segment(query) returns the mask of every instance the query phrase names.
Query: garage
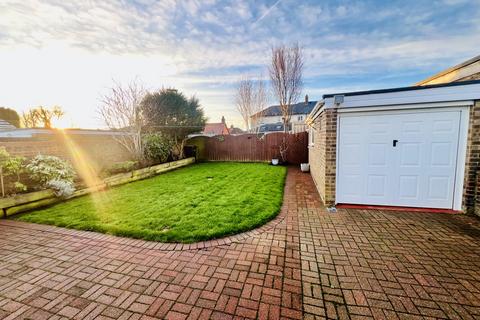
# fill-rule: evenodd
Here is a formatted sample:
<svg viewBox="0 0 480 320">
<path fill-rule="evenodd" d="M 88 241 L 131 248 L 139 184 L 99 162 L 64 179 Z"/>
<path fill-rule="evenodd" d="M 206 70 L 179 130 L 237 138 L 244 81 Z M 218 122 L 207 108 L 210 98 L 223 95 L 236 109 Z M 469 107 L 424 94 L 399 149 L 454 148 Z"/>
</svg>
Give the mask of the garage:
<svg viewBox="0 0 480 320">
<path fill-rule="evenodd" d="M 457 167 L 459 159 L 459 148 L 461 109 L 450 108 L 442 110 L 434 109 L 374 112 L 359 112 L 340 114 L 338 118 L 338 155 L 337 202 L 355 204 L 399 206 L 454 209 Z"/>
<path fill-rule="evenodd" d="M 480 179 L 480 80 L 454 83 L 330 94 L 324 95 L 307 118 L 309 129 L 309 159 L 311 175 L 326 206 L 349 205 L 437 209 L 457 211 L 466 211 L 474 205 L 480 191 L 476 184 Z"/>
</svg>

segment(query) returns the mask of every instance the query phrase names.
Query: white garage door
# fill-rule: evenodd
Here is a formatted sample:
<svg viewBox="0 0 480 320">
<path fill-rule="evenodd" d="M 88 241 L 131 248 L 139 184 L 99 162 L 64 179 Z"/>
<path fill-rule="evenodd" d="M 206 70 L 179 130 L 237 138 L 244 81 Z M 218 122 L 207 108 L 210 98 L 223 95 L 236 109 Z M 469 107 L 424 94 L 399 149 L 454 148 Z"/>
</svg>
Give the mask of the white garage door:
<svg viewBox="0 0 480 320">
<path fill-rule="evenodd" d="M 453 204 L 460 124 L 460 110 L 430 112 L 417 110 L 405 112 L 385 112 L 346 114 L 339 115 L 338 167 L 337 186 L 337 203 L 436 208 L 453 208 Z"/>
</svg>

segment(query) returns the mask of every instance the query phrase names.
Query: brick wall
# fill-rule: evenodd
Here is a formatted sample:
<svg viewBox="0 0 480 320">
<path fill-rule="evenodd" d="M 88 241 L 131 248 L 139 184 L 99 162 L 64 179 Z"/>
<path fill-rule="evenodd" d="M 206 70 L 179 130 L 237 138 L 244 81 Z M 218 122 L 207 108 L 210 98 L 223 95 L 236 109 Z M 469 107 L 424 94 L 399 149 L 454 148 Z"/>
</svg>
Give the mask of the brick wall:
<svg viewBox="0 0 480 320">
<path fill-rule="evenodd" d="M 480 171 L 478 175 L 477 173 L 476 182 L 475 190 L 476 189 L 475 195 L 474 206 L 474 210 L 470 210 L 470 212 L 472 212 L 479 216 L 480 216 Z"/>
<path fill-rule="evenodd" d="M 308 133 L 313 136 L 314 141 L 313 144 L 309 144 L 309 156 L 310 172 L 322 200 L 326 199 L 325 198 L 325 135 L 326 121 L 325 110 L 313 121 L 312 128 Z"/>
<path fill-rule="evenodd" d="M 463 200 L 463 208 L 468 212 L 473 212 L 475 207 L 476 202 L 480 201 L 480 197 L 478 181 L 477 173 L 480 169 L 480 101 L 476 101 L 475 105 L 470 110 L 470 114 L 468 134 L 466 159 L 464 185 Z"/>
<path fill-rule="evenodd" d="M 39 154 L 56 156 L 72 161 L 76 154 L 88 161 L 90 165 L 94 170 L 99 171 L 108 166 L 116 162 L 126 161 L 132 159 L 129 154 L 112 136 L 91 134 L 86 135 L 72 134 L 68 134 L 68 142 L 63 134 L 42 134 L 36 135 L 32 138 L 0 138 L 0 146 L 4 146 L 10 154 L 22 156 L 29 158 L 33 157 Z"/>
<path fill-rule="evenodd" d="M 313 146 L 309 146 L 309 159 L 311 174 L 316 185 L 319 193 L 322 199 L 327 206 L 335 205 L 336 170 L 336 142 L 337 120 L 337 109 L 327 109 L 322 112 L 315 120 L 313 125 L 314 129 L 314 142 Z"/>
</svg>

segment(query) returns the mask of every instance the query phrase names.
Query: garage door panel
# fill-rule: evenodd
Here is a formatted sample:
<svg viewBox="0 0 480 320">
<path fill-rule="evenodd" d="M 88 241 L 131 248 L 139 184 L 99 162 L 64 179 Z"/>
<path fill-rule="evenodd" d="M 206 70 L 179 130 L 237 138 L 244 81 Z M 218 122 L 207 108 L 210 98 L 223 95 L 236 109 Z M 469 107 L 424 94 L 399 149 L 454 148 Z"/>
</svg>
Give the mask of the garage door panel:
<svg viewBox="0 0 480 320">
<path fill-rule="evenodd" d="M 428 200 L 437 201 L 441 200 L 442 201 L 448 200 L 449 196 L 450 188 L 449 188 L 451 181 L 450 177 L 446 176 L 432 176 L 428 178 L 428 189 L 427 194 Z"/>
<path fill-rule="evenodd" d="M 400 166 L 405 167 L 417 167 L 421 166 L 421 154 L 422 144 L 418 142 L 413 142 L 409 143 L 407 142 L 399 144 L 400 162 Z"/>
<path fill-rule="evenodd" d="M 387 186 L 387 182 L 388 178 L 387 175 L 380 175 L 376 174 L 378 175 L 368 175 L 367 180 L 367 194 L 369 197 L 384 198 L 387 196 L 387 189 L 386 191 Z"/>
<path fill-rule="evenodd" d="M 405 134 L 422 134 L 423 122 L 424 121 L 403 121 L 402 124 L 402 132 Z"/>
<path fill-rule="evenodd" d="M 343 124 L 342 127 L 344 138 L 348 139 L 350 137 L 354 137 L 354 138 L 358 137 L 358 134 L 362 132 L 362 128 L 361 121 L 358 120 L 360 119 L 355 119 L 351 118 L 353 119 L 346 119 Z"/>
<path fill-rule="evenodd" d="M 419 188 L 420 190 L 419 181 L 419 177 L 415 175 L 403 175 L 399 177 L 398 198 L 404 200 L 418 200 L 419 198 Z"/>
<path fill-rule="evenodd" d="M 413 111 L 409 113 L 378 112 L 358 115 L 339 115 L 339 152 L 337 190 L 337 203 L 353 203 L 377 205 L 447 208 L 453 208 L 453 199 L 460 118 L 460 111 L 422 112 Z M 393 140 L 399 140 L 395 147 Z"/>
<path fill-rule="evenodd" d="M 346 144 L 341 146 L 341 153 L 346 155 L 350 155 L 345 159 L 344 160 L 344 166 L 356 166 L 360 165 L 360 160 L 359 155 L 361 151 L 361 144 L 359 143 L 348 143 Z"/>
<path fill-rule="evenodd" d="M 384 167 L 388 165 L 387 156 L 387 152 L 388 144 L 386 143 L 371 143 L 368 147 L 368 166 L 380 166 Z"/>
<path fill-rule="evenodd" d="M 452 166 L 454 158 L 452 155 L 453 144 L 450 142 L 432 142 L 431 146 L 431 150 L 430 165 L 433 166 Z"/>
<path fill-rule="evenodd" d="M 362 183 L 362 179 L 361 175 L 357 174 L 347 174 L 343 177 L 345 185 L 344 192 L 344 196 L 347 201 L 361 201 L 362 196 L 360 190 L 355 186 L 357 186 Z"/>
<path fill-rule="evenodd" d="M 370 124 L 370 134 L 373 135 L 384 135 L 389 133 L 389 127 L 387 122 L 386 124 L 383 120 L 382 122 L 374 122 Z"/>
<path fill-rule="evenodd" d="M 434 120 L 433 123 L 433 134 L 451 134 L 455 132 L 456 128 L 456 123 L 453 122 L 455 121 L 449 120 Z"/>
</svg>

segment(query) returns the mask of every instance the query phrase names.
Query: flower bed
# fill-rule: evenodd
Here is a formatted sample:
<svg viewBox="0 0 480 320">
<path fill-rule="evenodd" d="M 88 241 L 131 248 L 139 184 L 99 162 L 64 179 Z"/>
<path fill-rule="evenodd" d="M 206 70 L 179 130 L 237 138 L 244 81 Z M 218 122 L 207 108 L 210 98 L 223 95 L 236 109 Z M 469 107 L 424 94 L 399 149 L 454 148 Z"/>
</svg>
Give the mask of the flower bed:
<svg viewBox="0 0 480 320">
<path fill-rule="evenodd" d="M 3 212 L 4 217 L 14 214 L 27 211 L 57 203 L 67 199 L 75 198 L 83 195 L 119 185 L 139 180 L 154 176 L 158 174 L 191 164 L 195 162 L 195 158 L 187 158 L 180 160 L 166 163 L 132 171 L 127 173 L 123 173 L 111 176 L 103 180 L 102 184 L 97 185 L 75 191 L 73 194 L 65 198 L 56 197 L 55 192 L 50 189 L 40 191 L 17 195 L 5 198 L 0 198 L 0 208 Z"/>
</svg>

